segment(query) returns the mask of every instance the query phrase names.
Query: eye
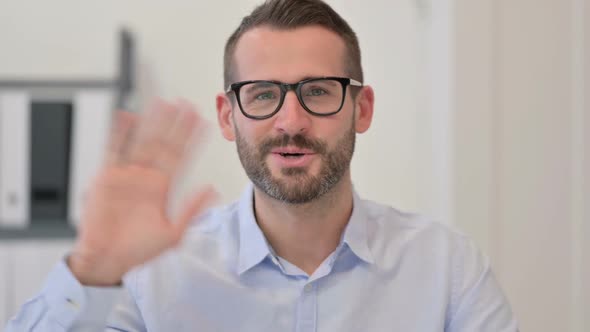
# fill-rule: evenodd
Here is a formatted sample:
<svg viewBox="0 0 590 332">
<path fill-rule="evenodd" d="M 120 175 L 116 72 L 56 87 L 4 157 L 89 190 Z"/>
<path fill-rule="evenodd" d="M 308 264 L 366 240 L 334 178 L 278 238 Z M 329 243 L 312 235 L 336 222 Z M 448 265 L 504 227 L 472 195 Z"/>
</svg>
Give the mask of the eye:
<svg viewBox="0 0 590 332">
<path fill-rule="evenodd" d="M 270 100 L 275 98 L 274 92 L 268 91 L 256 95 L 255 99 L 258 100 Z"/>
<path fill-rule="evenodd" d="M 313 88 L 309 90 L 306 95 L 309 96 L 319 96 L 327 94 L 327 93 L 328 92 L 323 89 L 317 88 Z"/>
</svg>

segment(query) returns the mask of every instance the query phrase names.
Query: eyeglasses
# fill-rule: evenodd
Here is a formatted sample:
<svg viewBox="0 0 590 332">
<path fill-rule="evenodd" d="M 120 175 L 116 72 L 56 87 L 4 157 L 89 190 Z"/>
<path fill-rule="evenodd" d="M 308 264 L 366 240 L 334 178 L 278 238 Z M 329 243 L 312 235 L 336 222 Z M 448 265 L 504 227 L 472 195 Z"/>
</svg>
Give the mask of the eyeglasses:
<svg viewBox="0 0 590 332">
<path fill-rule="evenodd" d="M 353 79 L 340 77 L 320 77 L 314 78 L 306 79 L 294 84 L 283 83 L 278 81 L 260 80 L 245 81 L 233 83 L 226 89 L 226 93 L 234 92 L 240 109 L 244 116 L 253 119 L 266 119 L 271 117 L 279 111 L 284 101 L 287 91 L 294 90 L 300 103 L 305 110 L 310 113 L 317 116 L 328 116 L 338 113 L 342 108 L 345 98 L 347 85 L 358 87 L 363 87 L 362 83 Z"/>
</svg>

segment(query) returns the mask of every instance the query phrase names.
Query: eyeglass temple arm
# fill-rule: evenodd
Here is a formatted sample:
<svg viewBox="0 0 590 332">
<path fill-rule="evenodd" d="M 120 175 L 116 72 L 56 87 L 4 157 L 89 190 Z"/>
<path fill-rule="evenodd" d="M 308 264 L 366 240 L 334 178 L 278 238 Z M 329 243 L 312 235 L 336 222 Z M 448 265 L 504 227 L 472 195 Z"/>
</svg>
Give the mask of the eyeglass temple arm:
<svg viewBox="0 0 590 332">
<path fill-rule="evenodd" d="M 364 84 L 356 80 L 352 79 L 350 79 L 350 83 L 349 84 L 353 86 L 358 86 L 362 87 L 363 85 Z"/>
</svg>

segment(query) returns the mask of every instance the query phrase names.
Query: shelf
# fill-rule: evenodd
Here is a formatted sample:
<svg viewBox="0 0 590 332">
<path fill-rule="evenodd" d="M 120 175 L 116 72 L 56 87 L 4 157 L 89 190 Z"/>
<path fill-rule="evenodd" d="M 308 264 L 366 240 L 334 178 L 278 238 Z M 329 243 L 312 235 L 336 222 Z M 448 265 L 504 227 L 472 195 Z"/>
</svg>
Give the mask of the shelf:
<svg viewBox="0 0 590 332">
<path fill-rule="evenodd" d="M 20 229 L 0 228 L 0 241 L 5 240 L 39 239 L 71 239 L 76 237 L 77 231 L 68 224 L 62 221 L 58 222 L 54 221 L 49 221 L 41 224 L 40 226 L 37 222 L 30 227 L 25 229 Z"/>
</svg>

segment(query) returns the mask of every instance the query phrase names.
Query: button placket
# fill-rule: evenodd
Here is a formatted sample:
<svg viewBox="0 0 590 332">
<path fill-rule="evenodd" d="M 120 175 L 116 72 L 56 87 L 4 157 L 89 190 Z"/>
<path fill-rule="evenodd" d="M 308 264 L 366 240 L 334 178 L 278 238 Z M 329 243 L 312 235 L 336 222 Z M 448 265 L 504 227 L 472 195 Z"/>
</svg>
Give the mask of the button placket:
<svg viewBox="0 0 590 332">
<path fill-rule="evenodd" d="M 299 301 L 298 316 L 296 327 L 296 332 L 315 332 L 317 327 L 317 302 L 316 285 L 312 283 L 308 283 L 303 287 L 301 296 Z"/>
</svg>

